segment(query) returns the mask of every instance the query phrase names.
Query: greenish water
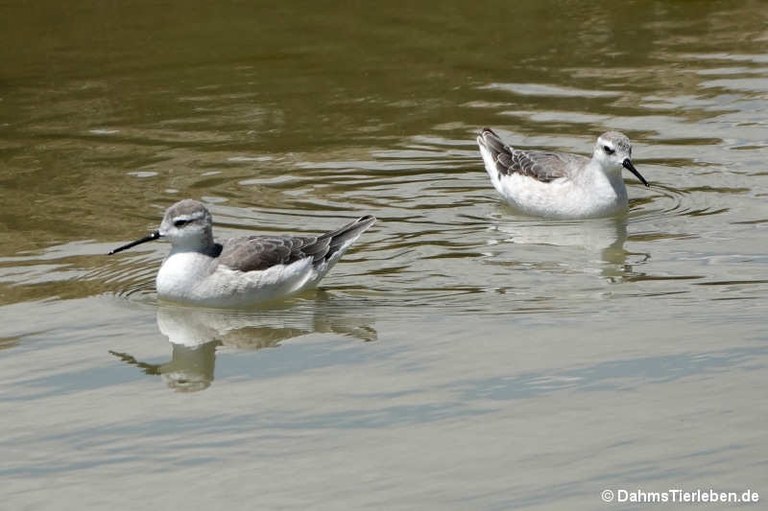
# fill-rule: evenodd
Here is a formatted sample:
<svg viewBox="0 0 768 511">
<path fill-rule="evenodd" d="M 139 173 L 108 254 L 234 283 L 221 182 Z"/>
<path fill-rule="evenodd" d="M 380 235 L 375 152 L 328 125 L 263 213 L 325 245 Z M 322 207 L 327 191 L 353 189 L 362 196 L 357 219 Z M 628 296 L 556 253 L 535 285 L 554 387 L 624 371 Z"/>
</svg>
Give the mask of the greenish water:
<svg viewBox="0 0 768 511">
<path fill-rule="evenodd" d="M 768 70 L 765 2 L 438 2 L 372 4 L 173 2 L 0 3 L 0 195 L 0 412 L 3 435 L 0 496 L 7 509 L 478 509 L 639 509 L 650 504 L 602 504 L 603 489 L 757 491 L 768 496 L 766 366 Z M 365 213 L 380 218 L 314 292 L 254 313 L 215 313 L 158 306 L 152 284 L 167 245 L 158 242 L 109 258 L 105 252 L 156 227 L 165 207 L 186 196 L 209 203 L 220 237 L 256 232 L 315 233 Z M 551 222 L 518 216 L 500 202 L 483 169 L 474 138 L 481 127 L 490 125 L 512 144 L 589 153 L 598 133 L 617 128 L 633 139 L 635 165 L 653 185 L 648 190 L 629 176 L 630 213 L 624 218 Z"/>
</svg>

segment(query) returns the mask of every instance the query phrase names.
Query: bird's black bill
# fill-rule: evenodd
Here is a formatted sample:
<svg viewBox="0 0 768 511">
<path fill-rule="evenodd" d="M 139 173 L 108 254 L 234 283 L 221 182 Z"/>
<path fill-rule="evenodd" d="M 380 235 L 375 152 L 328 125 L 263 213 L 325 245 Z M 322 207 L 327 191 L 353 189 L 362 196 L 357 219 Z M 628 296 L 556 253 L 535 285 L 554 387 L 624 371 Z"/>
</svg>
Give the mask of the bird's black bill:
<svg viewBox="0 0 768 511">
<path fill-rule="evenodd" d="M 627 169 L 631 172 L 647 187 L 651 186 L 650 185 L 634 166 L 631 161 L 627 157 L 622 163 L 623 167 Z"/>
<path fill-rule="evenodd" d="M 160 235 L 159 231 L 154 231 L 145 237 L 134 241 L 122 246 L 112 250 L 108 252 L 108 255 L 112 255 L 116 253 L 120 252 L 133 247 L 140 244 L 159 239 Z"/>
</svg>

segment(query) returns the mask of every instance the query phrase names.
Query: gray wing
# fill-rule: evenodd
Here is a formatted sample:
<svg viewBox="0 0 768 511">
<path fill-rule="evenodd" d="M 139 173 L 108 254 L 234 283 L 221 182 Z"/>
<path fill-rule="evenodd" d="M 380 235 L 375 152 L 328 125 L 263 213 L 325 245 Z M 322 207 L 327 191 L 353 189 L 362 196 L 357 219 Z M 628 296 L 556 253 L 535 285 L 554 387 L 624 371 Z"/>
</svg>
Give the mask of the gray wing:
<svg viewBox="0 0 768 511">
<path fill-rule="evenodd" d="M 499 137 L 492 130 L 485 128 L 478 137 L 478 142 L 489 152 L 493 159 L 499 174 L 504 175 L 518 174 L 531 177 L 543 182 L 549 182 L 568 175 L 568 169 L 588 163 L 589 159 L 585 157 L 571 154 L 541 151 L 530 151 L 515 149 L 503 143 Z"/>
<path fill-rule="evenodd" d="M 589 162 L 586 158 L 580 156 L 561 153 L 517 150 L 513 149 L 508 153 L 501 155 L 497 160 L 497 167 L 504 176 L 515 173 L 531 177 L 543 182 L 549 182 L 568 175 L 568 169 L 582 161 Z"/>
<path fill-rule="evenodd" d="M 313 265 L 317 266 L 348 246 L 347 242 L 352 241 L 375 222 L 375 218 L 371 216 L 364 216 L 346 225 L 335 231 L 316 236 L 252 236 L 229 239 L 223 244 L 218 263 L 239 271 L 261 271 L 277 265 L 287 265 L 306 258 L 311 258 Z"/>
<path fill-rule="evenodd" d="M 229 239 L 223 245 L 218 264 L 243 272 L 265 270 L 276 265 L 287 265 L 308 257 L 322 256 L 327 249 L 327 244 L 319 243 L 317 237 L 309 236 L 305 237 L 291 236 L 251 236 Z"/>
</svg>

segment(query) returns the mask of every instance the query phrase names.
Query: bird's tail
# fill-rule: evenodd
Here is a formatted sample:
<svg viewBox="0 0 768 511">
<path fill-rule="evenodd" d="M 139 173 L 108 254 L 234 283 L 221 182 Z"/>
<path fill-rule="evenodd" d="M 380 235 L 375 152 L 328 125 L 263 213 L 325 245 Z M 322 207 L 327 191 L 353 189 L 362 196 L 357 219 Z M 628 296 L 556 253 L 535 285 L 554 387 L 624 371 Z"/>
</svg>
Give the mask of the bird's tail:
<svg viewBox="0 0 768 511">
<path fill-rule="evenodd" d="M 319 281 L 335 264 L 358 237 L 366 230 L 375 223 L 376 219 L 374 216 L 366 215 L 335 230 L 316 237 L 312 243 L 303 247 L 303 252 L 313 257 L 313 265 L 317 273 L 315 281 Z"/>
<path fill-rule="evenodd" d="M 349 223 L 334 231 L 325 234 L 321 237 L 326 237 L 330 240 L 328 252 L 326 255 L 327 260 L 338 258 L 361 234 L 375 223 L 376 219 L 373 215 L 367 215 Z"/>
<path fill-rule="evenodd" d="M 505 157 L 509 152 L 509 148 L 504 144 L 496 133 L 489 128 L 484 128 L 477 137 L 477 141 L 479 146 L 480 152 L 484 162 L 486 170 L 495 186 L 501 172 L 502 174 L 506 169 L 499 165 L 499 159 Z"/>
</svg>

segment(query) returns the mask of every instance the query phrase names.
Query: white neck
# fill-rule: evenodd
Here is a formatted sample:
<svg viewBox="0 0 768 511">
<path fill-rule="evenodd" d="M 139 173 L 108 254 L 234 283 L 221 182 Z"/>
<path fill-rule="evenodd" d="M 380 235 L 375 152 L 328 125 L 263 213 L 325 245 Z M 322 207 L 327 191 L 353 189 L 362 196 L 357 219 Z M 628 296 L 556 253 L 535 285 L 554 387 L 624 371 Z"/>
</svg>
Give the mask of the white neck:
<svg viewBox="0 0 768 511">
<path fill-rule="evenodd" d="M 605 171 L 601 164 L 593 159 L 574 179 L 577 183 L 589 190 L 591 195 L 602 196 L 609 202 L 614 203 L 618 199 L 618 205 L 626 205 L 627 201 L 627 192 L 620 169 L 611 170 Z"/>
</svg>

